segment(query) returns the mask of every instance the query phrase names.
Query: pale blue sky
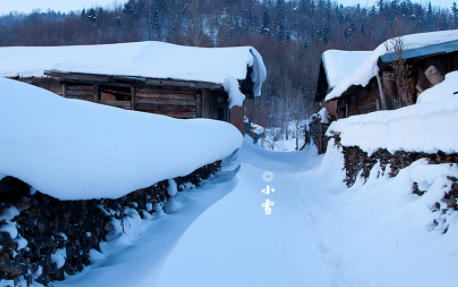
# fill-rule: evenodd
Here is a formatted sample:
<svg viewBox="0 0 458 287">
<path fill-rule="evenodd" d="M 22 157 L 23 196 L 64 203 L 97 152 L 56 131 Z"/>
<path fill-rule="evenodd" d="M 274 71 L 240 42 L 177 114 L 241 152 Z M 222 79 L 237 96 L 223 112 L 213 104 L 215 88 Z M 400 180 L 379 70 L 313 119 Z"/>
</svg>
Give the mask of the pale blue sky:
<svg viewBox="0 0 458 287">
<path fill-rule="evenodd" d="M 49 8 L 50 8 L 56 11 L 67 12 L 70 10 L 80 10 L 83 8 L 89 8 L 96 5 L 104 7 L 111 6 L 115 3 L 123 3 L 127 0 L 0 0 L 0 13 L 8 13 L 12 11 L 16 11 L 30 13 L 33 9 L 38 8 L 45 12 Z M 355 5 L 359 3 L 363 6 L 372 6 L 377 0 L 339 0 L 338 3 L 346 5 Z M 447 8 L 451 7 L 452 3 L 458 0 L 432 0 L 432 5 L 441 5 L 442 8 Z M 414 1 L 414 2 L 429 3 L 425 0 L 419 1 Z"/>
</svg>

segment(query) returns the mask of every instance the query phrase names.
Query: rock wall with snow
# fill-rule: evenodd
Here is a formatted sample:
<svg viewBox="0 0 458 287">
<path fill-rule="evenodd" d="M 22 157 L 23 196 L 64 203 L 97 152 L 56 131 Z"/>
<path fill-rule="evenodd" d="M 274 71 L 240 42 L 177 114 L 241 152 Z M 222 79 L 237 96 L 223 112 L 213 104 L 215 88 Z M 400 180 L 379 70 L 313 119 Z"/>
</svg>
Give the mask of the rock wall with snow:
<svg viewBox="0 0 458 287">
<path fill-rule="evenodd" d="M 173 201 L 167 201 L 179 191 L 201 185 L 208 178 L 220 168 L 220 161 L 200 168 L 187 176 L 162 181 L 152 186 L 135 191 L 117 199 L 100 199 L 63 201 L 37 191 L 24 182 L 12 177 L 5 177 L 0 182 L 0 281 L 5 284 L 27 286 L 34 281 L 47 285 L 52 281 L 63 281 L 67 275 L 71 275 L 81 272 L 85 266 L 91 264 L 91 256 L 96 256 L 101 251 L 100 244 L 108 238 L 112 238 L 124 231 L 124 227 L 133 221 L 143 219 L 151 219 L 154 214 L 173 213 Z"/>
</svg>

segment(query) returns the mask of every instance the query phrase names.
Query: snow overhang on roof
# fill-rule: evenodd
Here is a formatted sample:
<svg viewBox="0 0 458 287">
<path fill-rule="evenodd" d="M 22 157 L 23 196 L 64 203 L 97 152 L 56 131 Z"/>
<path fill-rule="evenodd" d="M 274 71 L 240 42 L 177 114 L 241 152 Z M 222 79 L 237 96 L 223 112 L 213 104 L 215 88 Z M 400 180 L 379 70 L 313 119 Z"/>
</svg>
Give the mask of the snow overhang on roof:
<svg viewBox="0 0 458 287">
<path fill-rule="evenodd" d="M 437 55 L 442 54 L 452 53 L 453 52 L 458 51 L 458 40 L 432 45 L 404 51 L 402 57 L 404 59 L 417 58 L 425 56 Z M 392 61 L 397 58 L 396 54 L 392 52 L 381 56 L 380 59 L 382 62 L 387 63 Z"/>
<path fill-rule="evenodd" d="M 242 105 L 245 97 L 240 90 L 238 80 L 244 80 L 247 75 L 247 67 L 252 67 L 253 71 L 250 76 L 254 84 L 254 95 L 259 96 L 261 92 L 261 87 L 266 78 L 266 69 L 261 56 L 253 47 L 203 48 L 183 46 L 153 41 L 144 42 L 96 45 L 61 46 L 55 47 L 6 47 L 0 48 L 0 76 L 7 77 L 44 77 L 44 70 L 74 73 L 81 73 L 105 75 L 126 76 L 193 81 L 221 84 L 229 95 L 230 106 Z"/>
<path fill-rule="evenodd" d="M 449 53 L 458 50 L 458 30 L 450 30 L 446 31 L 406 35 L 401 37 L 404 45 L 404 58 L 412 58 L 442 53 Z M 378 74 L 379 70 L 378 61 L 387 61 L 393 57 L 393 52 L 386 49 L 386 45 L 391 39 L 379 45 L 359 67 L 349 76 L 343 80 L 326 96 L 325 100 L 328 101 L 334 100 L 338 98 L 352 86 L 360 86 L 364 87 L 369 83 L 372 78 Z"/>
<path fill-rule="evenodd" d="M 322 55 L 322 60 L 328 83 L 330 90 L 336 86 L 343 80 L 354 72 L 369 56 L 373 51 L 354 51 L 332 50 L 326 50 Z"/>
</svg>

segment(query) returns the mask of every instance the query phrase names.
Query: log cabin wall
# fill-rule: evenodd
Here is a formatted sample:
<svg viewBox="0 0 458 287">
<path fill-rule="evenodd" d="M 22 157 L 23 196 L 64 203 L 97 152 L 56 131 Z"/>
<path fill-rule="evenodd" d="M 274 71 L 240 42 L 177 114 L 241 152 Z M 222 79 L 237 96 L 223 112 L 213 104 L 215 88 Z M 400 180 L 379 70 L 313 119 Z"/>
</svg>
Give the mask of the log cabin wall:
<svg viewBox="0 0 458 287">
<path fill-rule="evenodd" d="M 408 68 L 407 85 L 407 94 L 411 99 L 414 104 L 421 93 L 435 84 L 426 76 L 426 72 L 430 67 L 434 67 L 439 73 L 441 77 L 445 76 L 447 73 L 458 70 L 458 52 L 455 52 L 446 54 L 432 55 L 409 59 L 405 62 Z M 337 108 L 338 118 L 345 118 L 353 115 L 364 114 L 382 109 L 382 105 L 380 93 L 376 77 L 374 77 L 366 87 L 356 86 L 350 87 L 337 101 Z M 402 107 L 397 90 L 394 72 L 389 63 L 379 63 L 383 94 L 385 95 L 385 102 L 387 110 L 393 110 Z"/>
<path fill-rule="evenodd" d="M 125 109 L 164 115 L 180 119 L 205 118 L 220 120 L 229 122 L 229 116 L 228 95 L 223 89 L 215 89 L 192 87 L 181 87 L 177 85 L 166 86 L 162 85 L 150 85 L 139 83 L 109 83 L 78 80 L 64 80 L 51 77 L 45 77 L 43 78 L 14 78 L 17 80 L 40 87 L 67 98 L 90 101 Z"/>
<path fill-rule="evenodd" d="M 338 118 L 345 118 L 353 115 L 364 114 L 375 111 L 380 110 L 380 95 L 378 90 L 377 83 L 373 78 L 370 83 L 364 88 L 359 88 L 354 91 L 345 94 L 340 97 L 337 102 Z"/>
</svg>

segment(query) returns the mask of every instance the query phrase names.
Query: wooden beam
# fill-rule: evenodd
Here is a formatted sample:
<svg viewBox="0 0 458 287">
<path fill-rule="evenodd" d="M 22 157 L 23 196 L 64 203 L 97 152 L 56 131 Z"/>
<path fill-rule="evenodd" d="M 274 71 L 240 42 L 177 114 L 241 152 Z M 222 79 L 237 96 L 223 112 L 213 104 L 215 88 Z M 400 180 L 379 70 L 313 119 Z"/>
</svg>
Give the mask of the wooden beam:
<svg viewBox="0 0 458 287">
<path fill-rule="evenodd" d="M 421 86 L 421 84 L 420 86 L 421 82 L 418 82 L 415 88 L 416 88 L 417 92 L 418 95 L 422 93 L 424 90 Z"/>
<path fill-rule="evenodd" d="M 443 77 L 434 65 L 431 65 L 424 73 L 425 75 L 432 85 L 433 86 L 434 86 L 442 82 L 444 79 Z"/>
<path fill-rule="evenodd" d="M 146 104 L 169 105 L 176 106 L 195 106 L 197 102 L 193 101 L 173 100 L 166 100 L 150 98 L 138 97 L 137 96 L 136 101 L 137 103 Z"/>
<path fill-rule="evenodd" d="M 63 97 L 65 97 L 66 99 L 67 95 L 67 83 L 63 83 Z"/>
<path fill-rule="evenodd" d="M 134 110 L 135 110 L 135 101 L 136 99 L 135 100 L 136 93 L 135 88 L 133 85 L 131 88 L 131 109 Z"/>
<path fill-rule="evenodd" d="M 96 104 L 100 99 L 100 88 L 98 84 L 94 84 L 92 90 L 93 100 Z"/>
<path fill-rule="evenodd" d="M 211 91 L 207 89 L 202 89 L 202 118 L 210 118 L 210 109 Z"/>
<path fill-rule="evenodd" d="M 109 76 L 105 75 L 85 74 L 79 73 L 75 73 L 63 72 L 52 70 L 44 70 L 44 75 L 57 78 L 88 81 L 92 81 L 109 82 Z"/>
<path fill-rule="evenodd" d="M 386 104 L 385 95 L 384 93 L 382 84 L 381 79 L 379 75 L 377 75 L 377 81 L 380 95 L 381 103 L 381 108 L 382 110 L 386 110 Z"/>
<path fill-rule="evenodd" d="M 150 78 L 146 80 L 146 84 L 148 85 L 157 86 L 163 86 L 182 87 L 186 87 L 196 89 L 204 89 L 215 90 L 222 89 L 224 90 L 223 86 L 220 84 L 209 83 L 193 81 L 168 80 L 162 79 L 154 79 Z"/>
<path fill-rule="evenodd" d="M 195 95 L 196 99 L 196 105 L 197 115 L 196 113 L 197 118 L 202 118 L 202 96 L 201 94 L 197 94 Z"/>
<path fill-rule="evenodd" d="M 138 97 L 154 99 L 163 100 L 176 100 L 191 101 L 195 101 L 195 93 L 190 94 L 186 94 L 166 93 L 150 93 L 138 92 L 138 89 L 136 93 Z"/>
</svg>

